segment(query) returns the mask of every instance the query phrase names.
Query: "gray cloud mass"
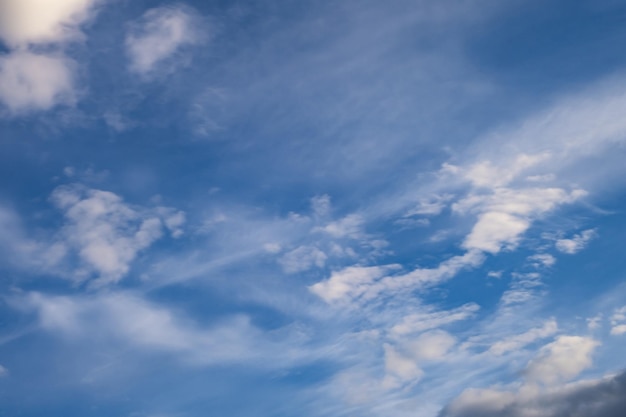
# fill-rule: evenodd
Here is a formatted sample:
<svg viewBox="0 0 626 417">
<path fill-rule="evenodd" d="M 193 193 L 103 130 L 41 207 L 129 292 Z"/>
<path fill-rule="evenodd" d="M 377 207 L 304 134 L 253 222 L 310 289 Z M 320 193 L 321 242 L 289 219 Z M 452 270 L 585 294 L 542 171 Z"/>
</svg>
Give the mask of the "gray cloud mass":
<svg viewBox="0 0 626 417">
<path fill-rule="evenodd" d="M 591 381 L 583 381 L 540 392 L 526 393 L 521 392 L 514 394 L 507 392 L 490 391 L 477 395 L 466 396 L 467 391 L 447 406 L 439 413 L 439 417 L 610 417 L 624 417 L 626 413 L 626 370 L 617 375 Z"/>
</svg>

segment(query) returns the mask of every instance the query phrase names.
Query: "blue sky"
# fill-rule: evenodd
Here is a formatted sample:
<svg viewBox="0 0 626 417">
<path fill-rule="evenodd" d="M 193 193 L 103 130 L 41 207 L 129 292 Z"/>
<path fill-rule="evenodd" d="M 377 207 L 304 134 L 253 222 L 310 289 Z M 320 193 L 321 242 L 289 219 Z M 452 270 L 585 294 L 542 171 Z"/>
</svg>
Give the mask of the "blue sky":
<svg viewBox="0 0 626 417">
<path fill-rule="evenodd" d="M 625 407 L 626 282 L 624 278 L 626 99 L 626 3 L 618 0 L 543 1 L 525 0 L 264 1 L 0 0 L 0 416 L 187 417 L 205 416 L 520 417 L 618 417 Z"/>
</svg>

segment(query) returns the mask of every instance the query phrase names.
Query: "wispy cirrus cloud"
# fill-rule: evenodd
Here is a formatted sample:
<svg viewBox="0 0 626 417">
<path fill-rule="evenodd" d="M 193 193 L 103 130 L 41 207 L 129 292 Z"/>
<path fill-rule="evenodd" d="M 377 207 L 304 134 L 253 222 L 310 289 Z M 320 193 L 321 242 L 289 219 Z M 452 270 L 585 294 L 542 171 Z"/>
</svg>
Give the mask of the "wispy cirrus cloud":
<svg viewBox="0 0 626 417">
<path fill-rule="evenodd" d="M 119 292 L 111 292 L 86 296 L 52 296 L 39 293 L 31 293 L 9 301 L 18 309 L 32 311 L 37 314 L 38 325 L 44 330 L 72 343 L 89 344 L 94 342 L 105 345 L 130 348 L 137 352 L 153 352 L 169 354 L 184 362 L 197 366 L 216 364 L 254 362 L 261 366 L 272 349 L 276 349 L 275 342 L 252 324 L 245 315 L 225 317 L 210 326 L 202 327 L 179 312 L 146 300 L 139 294 Z M 290 344 L 284 344 L 282 350 L 276 350 L 276 360 L 280 355 L 285 362 L 297 359 L 283 349 Z"/>
<path fill-rule="evenodd" d="M 31 44 L 44 44 L 59 43 L 83 39 L 80 26 L 93 16 L 94 11 L 100 0 L 5 0 L 0 5 L 0 37 L 10 46 L 14 48 L 22 48 Z"/>
</svg>

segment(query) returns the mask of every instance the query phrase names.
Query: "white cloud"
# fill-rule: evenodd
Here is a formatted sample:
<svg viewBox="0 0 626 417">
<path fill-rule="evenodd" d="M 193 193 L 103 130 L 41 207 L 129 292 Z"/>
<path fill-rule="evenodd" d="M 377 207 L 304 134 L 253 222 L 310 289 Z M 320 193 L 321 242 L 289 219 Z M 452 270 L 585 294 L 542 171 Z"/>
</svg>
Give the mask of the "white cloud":
<svg viewBox="0 0 626 417">
<path fill-rule="evenodd" d="M 495 355 L 499 355 L 522 348 L 536 341 L 553 335 L 559 330 L 555 320 L 550 320 L 541 327 L 532 329 L 524 333 L 512 336 L 495 343 L 490 347 L 489 352 Z"/>
<path fill-rule="evenodd" d="M 384 344 L 384 354 L 385 370 L 386 374 L 383 383 L 383 387 L 387 389 L 393 389 L 407 382 L 417 382 L 422 377 L 423 372 L 418 366 L 415 359 L 406 356 L 399 352 L 389 344 Z"/>
<path fill-rule="evenodd" d="M 439 311 L 431 312 L 429 311 L 407 315 L 397 324 L 391 328 L 391 335 L 403 335 L 420 332 L 425 330 L 437 328 L 459 321 L 466 320 L 474 315 L 480 308 L 477 304 L 471 303 L 448 311 Z"/>
<path fill-rule="evenodd" d="M 468 169 L 463 172 L 463 176 L 472 183 L 475 187 L 495 188 L 505 186 L 526 170 L 543 162 L 547 161 L 550 157 L 550 153 L 543 153 L 531 155 L 522 153 L 516 156 L 511 164 L 503 166 L 498 166 L 489 161 L 484 161 L 471 165 Z"/>
<path fill-rule="evenodd" d="M 177 238 L 181 237 L 184 234 L 183 227 L 186 222 L 186 215 L 184 212 L 171 209 L 167 208 L 160 208 L 159 211 L 163 218 L 164 223 L 167 228 L 171 233 L 172 237 Z"/>
<path fill-rule="evenodd" d="M 388 266 L 362 267 L 355 266 L 346 268 L 342 270 L 333 272 L 328 280 L 316 283 L 308 288 L 328 303 L 341 300 L 347 297 L 357 297 L 367 291 L 371 283 L 387 274 L 390 271 L 399 267 L 396 265 Z"/>
<path fill-rule="evenodd" d="M 621 335 L 626 334 L 626 324 L 619 324 L 621 325 L 616 325 L 611 328 L 611 334 L 614 335 Z"/>
<path fill-rule="evenodd" d="M 514 248 L 517 244 L 521 235 L 528 229 L 535 218 L 553 209 L 560 204 L 570 203 L 585 195 L 583 190 L 574 190 L 569 193 L 562 189 L 556 188 L 533 188 L 521 189 L 495 188 L 491 194 L 476 194 L 468 196 L 453 205 L 453 210 L 462 214 L 468 212 L 478 212 L 479 214 L 477 222 L 463 244 L 466 249 L 476 249 L 492 253 L 498 253 L 504 248 Z"/>
<path fill-rule="evenodd" d="M 134 24 L 126 37 L 126 47 L 130 62 L 130 69 L 138 74 L 146 75 L 154 71 L 157 66 L 172 57 L 184 46 L 196 44 L 202 41 L 203 36 L 200 29 L 198 19 L 193 10 L 187 7 L 179 6 L 165 6 L 148 10 L 139 21 Z"/>
<path fill-rule="evenodd" d="M 0 377 L 5 377 L 9 375 L 9 371 L 4 366 L 0 365 Z"/>
<path fill-rule="evenodd" d="M 318 217 L 322 217 L 326 216 L 330 213 L 331 207 L 331 200 L 329 195 L 325 194 L 324 195 L 316 196 L 311 199 L 311 207 L 314 214 Z"/>
<path fill-rule="evenodd" d="M 591 317 L 586 320 L 589 330 L 594 330 L 599 328 L 600 327 L 603 317 L 604 316 L 600 313 L 595 316 Z"/>
<path fill-rule="evenodd" d="M 560 239 L 556 241 L 555 245 L 557 250 L 564 253 L 569 254 L 574 254 L 580 251 L 586 247 L 590 240 L 591 240 L 597 236 L 597 233 L 595 229 L 590 229 L 582 232 L 576 235 L 569 239 Z"/>
<path fill-rule="evenodd" d="M 154 351 L 175 354 L 185 361 L 200 364 L 222 364 L 229 361 L 242 362 L 261 354 L 261 350 L 267 350 L 259 331 L 251 325 L 248 319 L 243 316 L 229 317 L 207 328 L 202 328 L 192 323 L 186 318 L 166 308 L 147 301 L 135 295 L 126 293 L 109 293 L 88 297 L 75 297 L 51 296 L 38 293 L 30 293 L 25 298 L 13 301 L 16 307 L 22 309 L 33 310 L 37 313 L 40 327 L 59 336 L 69 337 L 74 341 L 82 341 L 86 343 L 97 339 L 99 343 L 108 343 L 131 347 L 140 351 Z"/>
<path fill-rule="evenodd" d="M 415 359 L 421 361 L 433 361 L 443 359 L 451 348 L 456 344 L 456 338 L 447 332 L 440 330 L 433 330 L 420 335 L 415 339 L 407 343 L 407 348 Z"/>
<path fill-rule="evenodd" d="M 404 216 L 407 217 L 418 215 L 423 215 L 434 216 L 440 214 L 445 208 L 452 197 L 452 195 L 446 194 L 440 195 L 434 195 L 429 198 L 425 198 L 418 201 L 417 207 L 409 210 Z"/>
<path fill-rule="evenodd" d="M 556 259 L 550 254 L 540 253 L 541 254 L 536 254 L 527 258 L 531 262 L 534 267 L 551 267 L 556 263 Z"/>
<path fill-rule="evenodd" d="M 576 376 L 582 371 L 592 365 L 592 355 L 595 349 L 600 343 L 593 339 L 587 337 L 575 336 L 565 336 L 560 336 L 554 341 L 542 347 L 537 356 L 529 362 L 528 366 L 525 373 L 527 379 L 530 381 L 540 382 L 548 384 L 552 384 L 568 380 Z"/>
<path fill-rule="evenodd" d="M 359 214 L 350 214 L 336 221 L 328 223 L 327 225 L 321 227 L 317 227 L 312 230 L 315 232 L 324 232 L 335 238 L 342 238 L 346 237 L 356 239 L 363 237 L 362 226 L 363 228 L 364 219 Z"/>
<path fill-rule="evenodd" d="M 505 411 L 506 407 L 513 403 L 516 397 L 514 393 L 489 389 L 467 389 L 445 409 L 443 415 L 448 416 L 456 416 L 460 417 L 468 415 L 472 415 L 473 409 L 480 408 L 482 412 L 488 412 L 492 413 Z"/>
<path fill-rule="evenodd" d="M 2 0 L 0 4 L 0 37 L 10 46 L 14 48 L 27 46 L 29 44 L 53 43 L 74 40 L 81 37 L 79 26 L 89 18 L 92 11 L 98 0 Z"/>
<path fill-rule="evenodd" d="M 456 338 L 444 331 L 440 330 L 434 330 L 422 334 L 415 338 L 410 340 L 403 340 L 395 346 L 389 343 L 383 344 L 384 352 L 385 375 L 382 385 L 384 389 L 394 389 L 399 387 L 408 383 L 414 384 L 420 380 L 425 374 L 419 365 L 423 363 L 439 361 L 443 360 L 448 352 L 456 343 Z"/>
<path fill-rule="evenodd" d="M 516 273 L 512 275 L 514 279 L 509 289 L 502 294 L 500 301 L 501 307 L 510 307 L 526 303 L 533 300 L 537 295 L 539 288 L 543 287 L 543 283 L 541 280 L 541 276 L 537 273 L 528 273 L 522 274 Z"/>
<path fill-rule="evenodd" d="M 615 310 L 611 318 L 611 335 L 619 335 L 626 334 L 626 306 Z"/>
<path fill-rule="evenodd" d="M 463 247 L 467 249 L 478 249 L 486 252 L 497 253 L 502 249 L 503 245 L 507 247 L 513 247 L 517 244 L 520 235 L 526 231 L 530 225 L 530 221 L 507 213 L 497 212 L 488 212 L 481 215 L 463 244 Z"/>
<path fill-rule="evenodd" d="M 47 110 L 60 103 L 71 104 L 75 101 L 74 82 L 74 62 L 58 54 L 41 54 L 22 51 L 16 51 L 4 56 L 0 57 L 0 101 L 13 113 L 22 113 L 31 110 Z"/>
<path fill-rule="evenodd" d="M 279 259 L 279 262 L 286 273 L 294 273 L 306 271 L 314 267 L 323 268 L 327 259 L 326 254 L 317 248 L 312 246 L 301 246 L 287 253 Z"/>
<path fill-rule="evenodd" d="M 98 278 L 91 285 L 102 285 L 117 282 L 129 272 L 130 265 L 140 251 L 145 249 L 163 235 L 163 222 L 175 237 L 182 233 L 181 227 L 184 222 L 184 214 L 171 209 L 159 207 L 153 211 L 131 207 L 115 194 L 110 192 L 85 188 L 77 186 L 59 187 L 53 192 L 51 200 L 59 209 L 63 210 L 66 222 L 60 233 L 60 244 L 76 252 L 82 267 L 73 275 L 80 280 L 90 278 L 94 273 Z"/>
</svg>

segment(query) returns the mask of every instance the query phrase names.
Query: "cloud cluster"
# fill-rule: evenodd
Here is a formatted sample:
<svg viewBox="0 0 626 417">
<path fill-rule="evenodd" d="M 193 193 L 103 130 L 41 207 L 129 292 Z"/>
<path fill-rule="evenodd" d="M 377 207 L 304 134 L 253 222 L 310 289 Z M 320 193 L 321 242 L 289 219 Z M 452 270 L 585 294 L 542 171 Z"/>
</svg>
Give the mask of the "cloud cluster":
<svg viewBox="0 0 626 417">
<path fill-rule="evenodd" d="M 488 389 L 467 389 L 440 412 L 440 417 L 506 416 L 511 417 L 581 417 L 591 415 L 613 417 L 617 404 L 623 404 L 623 396 L 626 391 L 626 380 L 623 375 L 606 379 L 565 384 L 565 382 L 572 379 L 591 366 L 593 353 L 599 342 L 589 337 L 561 335 L 553 341 L 542 347 L 536 355 L 528 364 L 523 374 L 525 381 L 514 390 Z"/>
<path fill-rule="evenodd" d="M 161 207 L 154 210 L 135 208 L 127 204 L 116 194 L 106 191 L 85 188 L 80 186 L 67 186 L 57 188 L 50 198 L 57 208 L 63 211 L 66 222 L 60 232 L 60 244 L 77 254 L 82 266 L 74 275 L 76 279 L 85 280 L 95 275 L 97 279 L 91 284 L 98 286 L 117 282 L 128 273 L 130 265 L 140 251 L 146 248 L 163 235 L 163 229 L 169 229 L 173 236 L 179 236 L 183 232 L 180 228 L 184 222 L 184 213 Z"/>
<path fill-rule="evenodd" d="M 40 231 L 36 240 L 22 227 L 20 215 L 9 209 L 0 207 L 0 224 L 5 232 L 0 238 L 0 253 L 8 258 L 9 263 L 17 269 L 49 274 L 70 279 L 78 283 L 87 282 L 93 288 L 115 283 L 127 275 L 133 262 L 139 254 L 167 233 L 174 238 L 183 236 L 186 217 L 184 212 L 165 206 L 147 207 L 128 204 L 118 194 L 74 184 L 56 188 L 51 195 L 50 202 L 62 213 L 63 219 L 58 230 L 48 232 Z"/>
<path fill-rule="evenodd" d="M 47 110 L 59 104 L 72 104 L 76 99 L 75 76 L 76 62 L 66 56 L 63 51 L 65 44 L 83 39 L 80 27 L 94 15 L 99 0 L 3 0 L 0 4 L 0 39 L 12 50 L 0 58 L 0 101 L 14 114 L 21 114 L 37 110 Z"/>
</svg>

